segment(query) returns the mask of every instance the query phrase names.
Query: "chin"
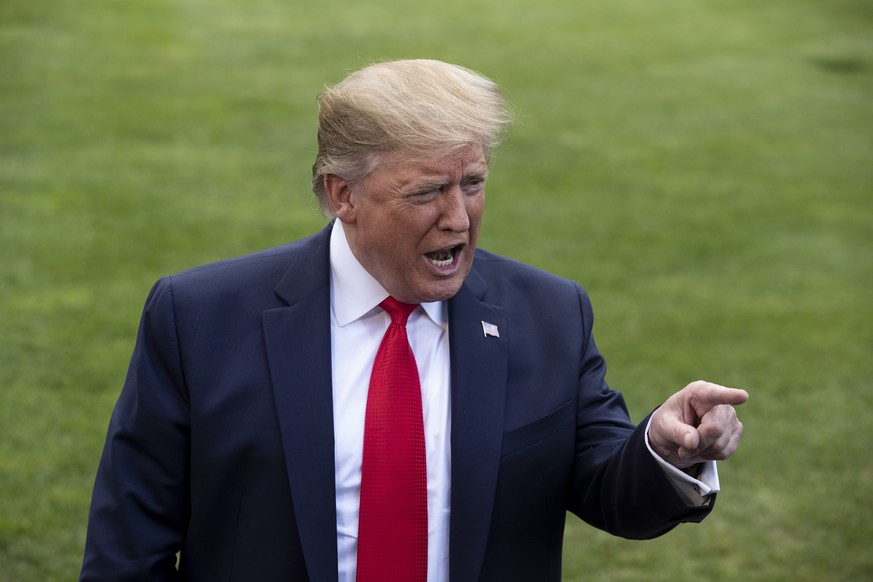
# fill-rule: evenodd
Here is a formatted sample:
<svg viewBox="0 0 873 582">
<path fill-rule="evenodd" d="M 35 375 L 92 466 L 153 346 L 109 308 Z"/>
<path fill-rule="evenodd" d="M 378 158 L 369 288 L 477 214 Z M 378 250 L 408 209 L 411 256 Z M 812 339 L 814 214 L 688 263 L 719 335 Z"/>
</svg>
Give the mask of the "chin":
<svg viewBox="0 0 873 582">
<path fill-rule="evenodd" d="M 412 303 L 435 302 L 448 300 L 455 296 L 462 286 L 469 271 L 469 268 L 456 272 L 450 277 L 435 277 L 430 273 L 415 280 L 406 280 L 404 296 L 408 298 L 405 300 L 398 295 L 394 295 L 398 300 Z"/>
<path fill-rule="evenodd" d="M 461 282 L 442 285 L 437 288 L 431 288 L 429 293 L 425 294 L 427 302 L 445 301 L 451 299 L 460 290 L 463 280 L 459 281 Z"/>
</svg>

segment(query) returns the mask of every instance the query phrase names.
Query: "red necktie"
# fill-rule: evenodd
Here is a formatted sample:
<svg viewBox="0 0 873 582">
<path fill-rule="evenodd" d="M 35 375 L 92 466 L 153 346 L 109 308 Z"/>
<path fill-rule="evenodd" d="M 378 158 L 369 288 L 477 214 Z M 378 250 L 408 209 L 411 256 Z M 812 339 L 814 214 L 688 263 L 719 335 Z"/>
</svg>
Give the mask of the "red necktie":
<svg viewBox="0 0 873 582">
<path fill-rule="evenodd" d="M 370 381 L 365 420 L 358 535 L 357 582 L 402 582 L 425 581 L 427 573 L 427 491 L 426 462 L 420 385 L 416 363 L 407 339 L 406 324 L 409 314 L 418 306 L 401 303 L 389 297 L 379 305 L 391 316 L 392 321 L 382 340 L 376 356 Z"/>
</svg>

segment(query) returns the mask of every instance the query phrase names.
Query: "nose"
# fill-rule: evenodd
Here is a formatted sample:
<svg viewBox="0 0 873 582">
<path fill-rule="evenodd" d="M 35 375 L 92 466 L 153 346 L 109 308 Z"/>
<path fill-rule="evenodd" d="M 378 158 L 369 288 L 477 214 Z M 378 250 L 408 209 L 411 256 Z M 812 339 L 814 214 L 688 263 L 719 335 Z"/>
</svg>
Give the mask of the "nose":
<svg viewBox="0 0 873 582">
<path fill-rule="evenodd" d="M 437 224 L 440 229 L 455 232 L 466 232 L 470 226 L 470 220 L 467 205 L 468 200 L 459 186 L 454 186 L 443 191 L 441 198 L 442 204 L 440 217 Z"/>
</svg>

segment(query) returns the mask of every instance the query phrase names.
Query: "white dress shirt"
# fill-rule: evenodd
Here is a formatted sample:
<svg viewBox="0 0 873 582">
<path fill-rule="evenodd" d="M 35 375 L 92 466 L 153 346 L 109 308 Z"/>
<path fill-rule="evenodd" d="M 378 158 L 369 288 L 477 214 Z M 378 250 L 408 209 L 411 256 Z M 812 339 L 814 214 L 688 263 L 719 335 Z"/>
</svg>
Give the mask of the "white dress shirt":
<svg viewBox="0 0 873 582">
<path fill-rule="evenodd" d="M 356 571 L 358 518 L 365 414 L 370 376 L 378 347 L 390 322 L 390 317 L 378 306 L 389 294 L 369 275 L 352 254 L 345 236 L 341 221 L 337 220 L 332 231 L 330 246 L 331 284 L 331 336 L 335 446 L 337 537 L 340 582 L 354 582 Z M 444 302 L 423 304 L 411 314 L 407 323 L 407 335 L 416 360 L 421 384 L 427 471 L 428 541 L 428 582 L 448 581 L 448 547 L 451 467 L 450 462 L 450 365 L 447 310 Z"/>
<path fill-rule="evenodd" d="M 379 306 L 389 294 L 360 264 L 351 251 L 340 220 L 336 220 L 330 239 L 331 362 L 332 366 L 338 564 L 339 582 L 354 582 L 356 572 L 358 519 L 365 413 L 370 376 L 378 347 L 391 319 Z M 421 385 L 427 469 L 428 543 L 428 582 L 447 582 L 449 574 L 449 523 L 451 474 L 450 427 L 450 358 L 446 302 L 423 303 L 410 315 L 407 325 L 407 335 L 416 360 Z M 706 463 L 696 480 L 669 464 L 648 448 L 666 472 L 677 491 L 689 505 L 706 505 L 710 495 L 719 488 L 715 462 Z"/>
</svg>

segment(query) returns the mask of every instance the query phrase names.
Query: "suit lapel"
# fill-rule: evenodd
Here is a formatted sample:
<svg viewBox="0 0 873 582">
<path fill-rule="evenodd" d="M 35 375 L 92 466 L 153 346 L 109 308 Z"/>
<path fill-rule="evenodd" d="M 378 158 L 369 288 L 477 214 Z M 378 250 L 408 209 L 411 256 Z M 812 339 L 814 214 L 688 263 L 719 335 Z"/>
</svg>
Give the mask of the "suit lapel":
<svg viewBox="0 0 873 582">
<path fill-rule="evenodd" d="M 481 301 L 487 286 L 474 267 L 460 291 L 449 303 L 450 325 L 452 422 L 451 433 L 452 467 L 450 533 L 450 580 L 476 580 L 481 569 L 489 532 L 501 452 L 508 358 L 509 326 L 502 308 Z M 495 325 L 500 336 L 487 335 L 483 332 L 483 322 Z"/>
<path fill-rule="evenodd" d="M 310 580 L 337 580 L 335 473 L 330 340 L 329 227 L 304 244 L 275 291 L 289 306 L 263 312 L 263 325 L 289 481 L 300 539 Z M 488 538 L 501 453 L 510 328 L 502 308 L 482 302 L 487 286 L 474 267 L 460 291 L 449 303 L 451 364 L 452 468 L 450 534 L 450 580 L 476 579 L 481 569 Z M 495 325 L 500 337 L 483 334 L 483 322 Z"/>
<path fill-rule="evenodd" d="M 303 245 L 275 292 L 287 302 L 289 306 L 263 312 L 263 323 L 270 369 L 297 526 L 309 577 L 314 580 L 337 580 L 335 480 L 330 341 L 329 242 L 329 227 Z"/>
</svg>

